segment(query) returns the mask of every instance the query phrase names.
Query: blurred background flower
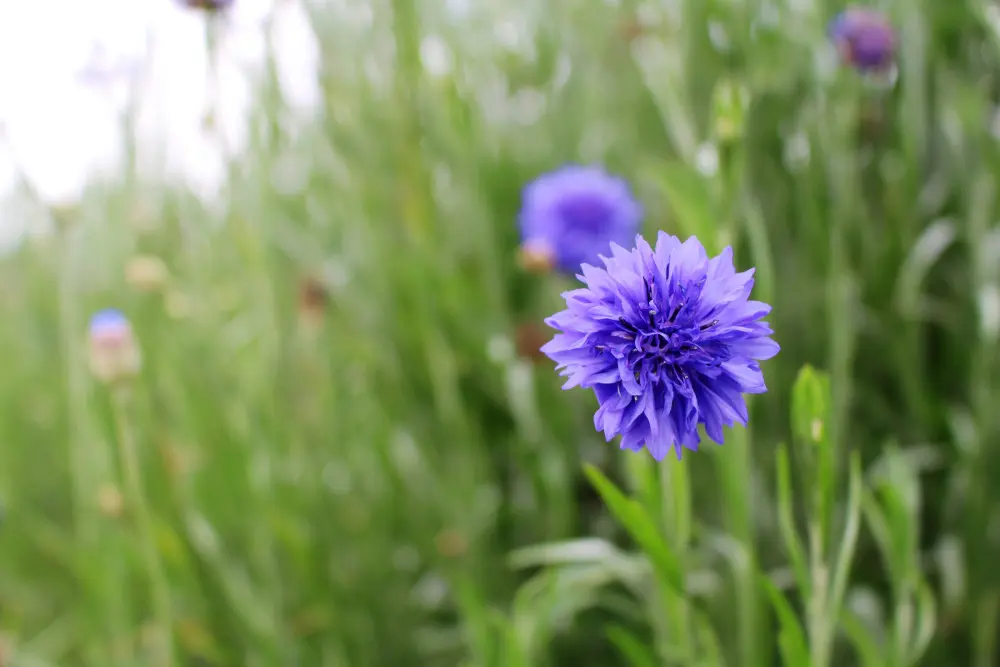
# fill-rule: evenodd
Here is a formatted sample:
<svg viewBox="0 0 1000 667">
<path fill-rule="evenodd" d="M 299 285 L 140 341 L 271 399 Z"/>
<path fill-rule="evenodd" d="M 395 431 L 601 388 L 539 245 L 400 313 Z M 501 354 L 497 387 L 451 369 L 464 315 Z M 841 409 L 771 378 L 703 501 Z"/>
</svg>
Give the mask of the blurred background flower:
<svg viewBox="0 0 1000 667">
<path fill-rule="evenodd" d="M 131 324 L 124 314 L 114 309 L 107 309 L 98 312 L 90 319 L 89 332 L 90 367 L 95 378 L 104 383 L 114 383 L 130 379 L 141 370 L 141 354 Z"/>
<path fill-rule="evenodd" d="M 540 271 L 555 268 L 572 275 L 578 272 L 582 263 L 599 264 L 599 257 L 609 255 L 612 242 L 630 247 L 643 217 L 641 206 L 633 197 L 628 185 L 623 179 L 609 175 L 601 167 L 570 165 L 539 177 L 524 189 L 519 219 L 522 239 L 521 254 L 522 265 L 529 270 Z"/>
<path fill-rule="evenodd" d="M 830 37 L 837 49 L 843 62 L 863 72 L 883 72 L 892 67 L 895 61 L 896 43 L 895 31 L 885 14 L 876 9 L 857 6 L 853 6 L 845 10 L 832 20 L 828 28 Z"/>
</svg>

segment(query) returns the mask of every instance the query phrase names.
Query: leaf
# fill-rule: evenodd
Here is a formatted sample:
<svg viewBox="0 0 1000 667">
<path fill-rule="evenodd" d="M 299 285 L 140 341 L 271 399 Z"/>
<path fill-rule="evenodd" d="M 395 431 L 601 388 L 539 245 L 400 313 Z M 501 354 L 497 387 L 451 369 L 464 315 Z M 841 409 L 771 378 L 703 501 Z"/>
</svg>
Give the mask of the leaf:
<svg viewBox="0 0 1000 667">
<path fill-rule="evenodd" d="M 544 571 L 521 586 L 515 597 L 507 644 L 515 642 L 525 665 L 535 664 L 538 653 L 549 645 L 561 627 L 569 623 L 582 611 L 598 606 L 601 589 L 616 580 L 615 572 L 598 564 L 567 566 Z"/>
<path fill-rule="evenodd" d="M 703 241 L 710 252 L 717 250 L 710 247 L 717 235 L 716 222 L 719 217 L 716 202 L 717 198 L 713 181 L 686 164 L 677 162 L 656 163 L 646 167 L 646 178 L 661 192 L 674 215 L 674 225 L 669 231 L 681 237 L 696 236 Z"/>
<path fill-rule="evenodd" d="M 858 616 L 848 609 L 844 609 L 840 616 L 840 626 L 849 641 L 854 648 L 862 667 L 884 667 L 886 662 L 878 643 L 871 634 L 867 626 Z"/>
<path fill-rule="evenodd" d="M 829 376 L 807 365 L 801 368 L 793 386 L 791 413 L 793 434 L 799 442 L 819 445 L 824 444 L 830 408 L 830 395 Z"/>
<path fill-rule="evenodd" d="M 930 271 L 955 241 L 957 232 L 954 222 L 949 220 L 938 220 L 926 228 L 914 244 L 899 271 L 897 280 L 895 297 L 896 307 L 904 317 L 913 318 L 919 317 L 923 285 Z"/>
<path fill-rule="evenodd" d="M 915 593 L 916 613 L 916 627 L 907 650 L 908 661 L 912 665 L 919 663 L 934 637 L 937 624 L 937 605 L 933 591 L 925 581 L 921 580 L 917 585 Z"/>
<path fill-rule="evenodd" d="M 613 625 L 607 631 L 608 639 L 616 646 L 632 667 L 660 667 L 655 654 L 647 645 L 636 637 L 633 633 L 621 626 Z"/>
<path fill-rule="evenodd" d="M 587 464 L 584 468 L 585 473 L 592 484 L 607 505 L 612 514 L 646 554 L 663 582 L 675 592 L 684 592 L 684 580 L 678 558 L 668 547 L 654 522 L 639 503 L 627 497 L 594 466 Z"/>
<path fill-rule="evenodd" d="M 788 667 L 797 667 L 810 664 L 808 648 L 804 631 L 795 612 L 783 594 L 764 574 L 760 574 L 757 579 L 765 591 L 778 618 L 779 629 L 778 636 L 778 643 L 783 662 Z"/>
<path fill-rule="evenodd" d="M 905 459 L 898 455 L 898 451 L 890 447 L 885 452 L 887 474 L 878 476 L 875 481 L 878 485 L 875 490 L 866 493 L 863 503 L 865 517 L 875 539 L 887 568 L 891 583 L 897 593 L 908 589 L 919 575 L 919 546 L 917 540 L 917 514 L 919 503 L 918 483 Z"/>
<path fill-rule="evenodd" d="M 860 530 L 863 489 L 860 454 L 856 451 L 851 454 L 849 480 L 848 499 L 846 509 L 846 521 L 832 573 L 828 614 L 829 618 L 837 618 L 842 607 Z"/>
<path fill-rule="evenodd" d="M 657 520 L 662 520 L 661 488 L 656 470 L 656 465 L 653 459 L 647 456 L 628 456 L 625 463 L 626 471 L 635 497 L 644 507 L 656 516 Z"/>
<path fill-rule="evenodd" d="M 560 564 L 601 562 L 610 559 L 619 558 L 623 556 L 622 552 L 616 546 L 605 540 L 598 538 L 583 538 L 535 545 L 516 550 L 508 556 L 508 562 L 511 568 L 518 569 Z"/>
<path fill-rule="evenodd" d="M 696 664 L 708 667 L 722 667 L 725 663 L 724 654 L 717 635 L 709 617 L 705 613 L 695 610 L 693 615 L 696 638 L 695 644 L 698 648 L 698 658 Z"/>
<path fill-rule="evenodd" d="M 804 547 L 795 528 L 789 464 L 786 445 L 780 445 L 777 451 L 777 503 L 779 528 L 800 595 L 808 599 L 811 589 L 810 580 Z"/>
<path fill-rule="evenodd" d="M 836 458 L 829 436 L 832 399 L 829 376 L 807 365 L 801 368 L 792 389 L 791 414 L 793 435 L 805 460 L 808 475 L 806 483 L 811 492 L 809 510 L 812 520 L 817 528 L 818 546 L 825 552 L 829 547 L 830 525 L 836 504 L 835 490 Z"/>
</svg>

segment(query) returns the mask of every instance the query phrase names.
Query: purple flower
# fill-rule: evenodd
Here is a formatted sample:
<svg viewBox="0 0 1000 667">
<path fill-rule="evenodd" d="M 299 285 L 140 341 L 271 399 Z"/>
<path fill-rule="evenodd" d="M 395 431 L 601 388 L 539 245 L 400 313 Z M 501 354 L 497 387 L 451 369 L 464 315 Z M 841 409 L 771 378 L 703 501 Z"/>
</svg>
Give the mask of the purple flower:
<svg viewBox="0 0 1000 667">
<path fill-rule="evenodd" d="M 700 423 L 713 441 L 723 444 L 723 426 L 746 423 L 749 415 L 743 395 L 765 393 L 766 387 L 758 361 L 772 358 L 781 348 L 771 339 L 772 329 L 760 320 L 772 310 L 769 305 L 748 299 L 754 282 L 752 270 L 736 274 L 731 247 L 711 259 L 695 236 L 683 242 L 661 230 L 654 250 L 641 236 L 636 237 L 636 247 L 630 251 L 612 244 L 610 257 L 602 257 L 606 269 L 584 264 L 580 278 L 587 286 L 564 294 L 568 308 L 547 319 L 545 323 L 561 332 L 541 348 L 567 380 L 564 390 L 578 386 L 593 389 L 600 404 L 593 421 L 609 440 L 621 434 L 621 448 L 639 452 L 644 446 L 656 460 L 662 460 L 672 448 L 680 460 L 683 448 L 698 450 Z"/>
<path fill-rule="evenodd" d="M 539 177 L 524 189 L 519 220 L 522 240 L 521 253 L 522 264 L 530 270 L 547 270 L 555 268 L 574 275 L 583 263 L 596 263 L 601 255 L 607 255 L 612 242 L 629 245 L 639 229 L 643 213 L 641 206 L 635 201 L 626 182 L 620 178 L 611 176 L 598 166 L 567 166 Z"/>
<path fill-rule="evenodd" d="M 135 376 L 141 368 L 141 357 L 130 321 L 119 310 L 107 309 L 98 312 L 91 318 L 89 326 L 89 359 L 92 372 L 98 380 L 109 383 L 128 379 Z"/>
<path fill-rule="evenodd" d="M 131 327 L 129 321 L 122 312 L 115 309 L 106 309 L 97 312 L 92 317 L 89 324 L 90 334 L 92 338 L 101 339 L 119 339 L 124 336 L 131 335 Z"/>
<path fill-rule="evenodd" d="M 829 35 L 844 62 L 862 72 L 875 72 L 887 70 L 895 62 L 896 44 L 895 34 L 892 26 L 884 14 L 872 9 L 853 7 L 844 11 L 831 21 L 828 28 Z"/>
</svg>

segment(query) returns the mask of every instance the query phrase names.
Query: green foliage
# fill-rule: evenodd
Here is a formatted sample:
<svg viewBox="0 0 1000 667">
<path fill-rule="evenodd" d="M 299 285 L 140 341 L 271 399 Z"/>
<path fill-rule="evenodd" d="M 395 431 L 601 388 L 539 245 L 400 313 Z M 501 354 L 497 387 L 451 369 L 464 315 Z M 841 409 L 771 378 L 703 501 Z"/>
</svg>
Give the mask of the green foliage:
<svg viewBox="0 0 1000 667">
<path fill-rule="evenodd" d="M 221 208 L 143 182 L 91 192 L 52 238 L 35 241 L 0 266 L 0 344 L 8 352 L 0 379 L 0 504 L 0 635 L 0 664 L 86 666 L 562 667 L 575 666 L 988 667 L 998 660 L 1000 570 L 995 569 L 999 417 L 1000 237 L 997 230 L 1000 147 L 993 135 L 1000 42 L 993 2 L 885 1 L 900 30 L 900 76 L 892 89 L 874 88 L 833 62 L 824 27 L 841 2 L 683 0 L 661 3 L 474 3 L 449 14 L 443 2 L 409 3 L 371 2 L 371 23 L 328 9 L 315 11 L 324 51 L 325 118 L 296 137 L 285 136 L 275 115 L 234 170 L 230 194 Z M 568 278 L 523 276 L 514 262 L 519 187 L 540 172 L 569 161 L 599 161 L 634 181 L 648 211 L 647 230 L 698 235 L 710 251 L 733 245 L 739 268 L 757 267 L 755 297 L 775 305 L 771 320 L 783 352 L 764 366 L 770 392 L 752 400 L 750 428 L 729 431 L 726 445 L 660 464 L 605 443 L 592 426 L 593 399 L 584 391 L 563 392 L 550 364 L 533 358 L 540 319 L 557 309 Z M 125 393 L 110 392 L 88 377 L 85 332 L 90 312 L 111 305 L 129 313 L 144 354 L 144 370 Z M 170 271 L 165 282 L 142 291 L 125 270 L 139 256 L 158 256 Z M 449 49 L 450 70 L 427 67 L 428 39 Z M 300 300 L 311 276 L 326 298 Z"/>
</svg>

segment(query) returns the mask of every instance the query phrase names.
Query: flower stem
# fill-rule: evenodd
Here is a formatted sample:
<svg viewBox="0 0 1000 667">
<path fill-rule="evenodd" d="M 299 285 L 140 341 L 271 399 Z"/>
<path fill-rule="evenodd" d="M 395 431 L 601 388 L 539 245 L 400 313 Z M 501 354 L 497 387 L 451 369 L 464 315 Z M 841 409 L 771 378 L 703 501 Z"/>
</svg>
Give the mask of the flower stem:
<svg viewBox="0 0 1000 667">
<path fill-rule="evenodd" d="M 140 465 L 135 438 L 128 417 L 130 395 L 128 386 L 116 386 L 112 392 L 113 414 L 128 503 L 135 516 L 147 572 L 150 582 L 155 623 L 157 627 L 156 648 L 157 658 L 154 663 L 158 667 L 171 667 L 175 664 L 173 652 L 172 617 L 168 579 L 158 549 L 152 514 L 144 492 Z"/>
<path fill-rule="evenodd" d="M 675 550 L 682 564 L 682 572 L 685 571 L 684 563 L 688 557 L 688 549 L 691 532 L 691 505 L 689 481 L 686 466 L 680 461 L 665 460 L 659 467 L 665 533 L 671 549 Z M 692 664 L 697 655 L 694 644 L 695 632 L 687 599 L 687 591 L 682 589 L 665 601 L 666 610 L 674 636 L 678 662 L 683 665 Z"/>
</svg>

